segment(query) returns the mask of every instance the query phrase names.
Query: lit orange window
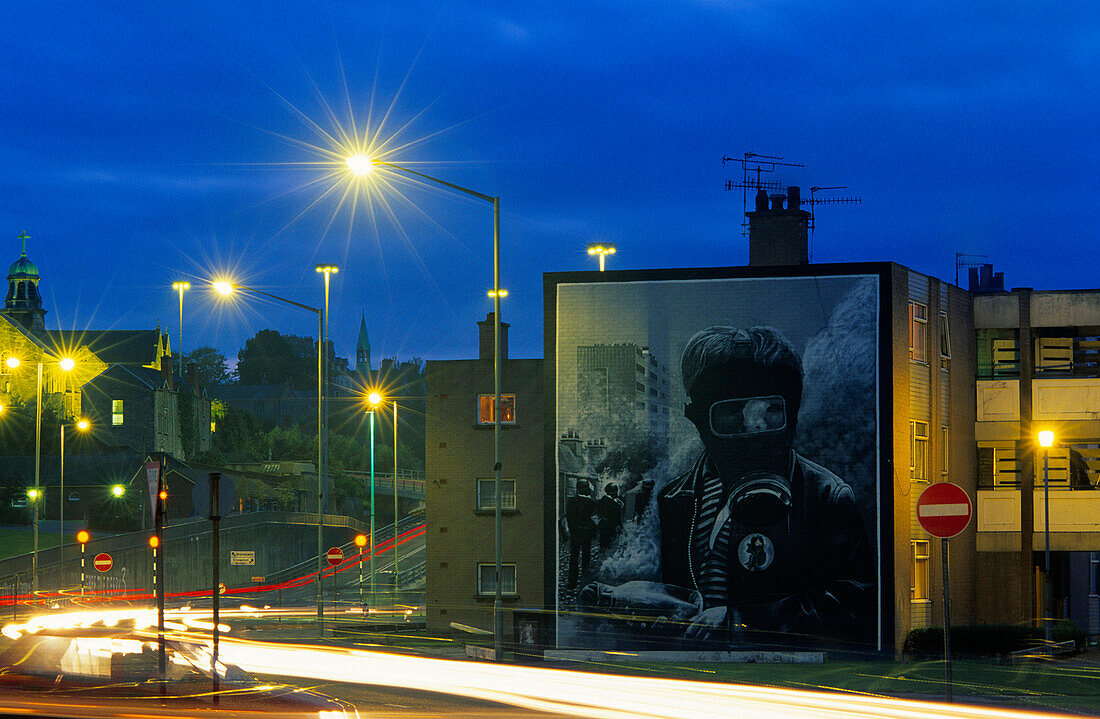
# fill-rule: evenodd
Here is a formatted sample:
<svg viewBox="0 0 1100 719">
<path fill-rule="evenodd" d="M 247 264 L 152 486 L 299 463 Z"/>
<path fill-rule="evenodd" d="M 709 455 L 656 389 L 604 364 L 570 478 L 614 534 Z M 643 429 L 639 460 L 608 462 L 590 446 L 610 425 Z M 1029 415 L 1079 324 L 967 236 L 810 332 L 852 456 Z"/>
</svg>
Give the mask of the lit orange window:
<svg viewBox="0 0 1100 719">
<path fill-rule="evenodd" d="M 483 394 L 478 396 L 478 424 L 495 424 L 494 411 L 494 394 Z M 515 424 L 515 394 L 501 394 L 500 399 L 502 424 Z"/>
</svg>

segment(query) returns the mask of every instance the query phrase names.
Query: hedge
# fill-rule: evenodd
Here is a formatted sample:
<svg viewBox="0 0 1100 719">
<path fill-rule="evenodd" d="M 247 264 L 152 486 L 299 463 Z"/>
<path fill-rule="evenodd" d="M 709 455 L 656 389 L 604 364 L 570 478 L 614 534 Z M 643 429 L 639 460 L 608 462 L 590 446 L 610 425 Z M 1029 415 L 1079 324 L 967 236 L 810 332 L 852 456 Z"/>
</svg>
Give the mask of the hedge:
<svg viewBox="0 0 1100 719">
<path fill-rule="evenodd" d="M 1009 624 L 972 624 L 951 627 L 951 647 L 953 655 L 968 656 L 1000 656 L 1019 650 L 1041 645 L 1045 639 L 1044 628 Z M 910 631 L 905 640 L 903 650 L 905 656 L 916 659 L 943 658 L 943 627 L 921 627 Z M 1074 621 L 1062 620 L 1055 622 L 1053 633 L 1055 643 L 1074 640 L 1077 651 L 1085 650 L 1086 634 Z"/>
</svg>

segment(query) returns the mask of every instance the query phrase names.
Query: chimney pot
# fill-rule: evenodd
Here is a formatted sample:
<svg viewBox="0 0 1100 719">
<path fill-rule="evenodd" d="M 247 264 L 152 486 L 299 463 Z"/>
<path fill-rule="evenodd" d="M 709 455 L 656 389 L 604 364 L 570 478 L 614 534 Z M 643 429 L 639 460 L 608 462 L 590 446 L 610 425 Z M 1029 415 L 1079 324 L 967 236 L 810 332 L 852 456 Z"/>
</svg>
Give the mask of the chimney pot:
<svg viewBox="0 0 1100 719">
<path fill-rule="evenodd" d="M 789 210 L 796 210 L 800 209 L 800 188 L 797 186 L 791 186 L 787 188 L 787 195 L 788 199 L 787 208 Z"/>
<path fill-rule="evenodd" d="M 755 202 L 756 211 L 766 211 L 768 208 L 768 197 L 766 192 L 762 188 L 757 191 Z"/>
<path fill-rule="evenodd" d="M 781 211 L 785 208 L 783 204 L 786 197 L 783 193 L 775 193 L 770 196 L 772 204 L 771 209 L 774 211 Z"/>
</svg>

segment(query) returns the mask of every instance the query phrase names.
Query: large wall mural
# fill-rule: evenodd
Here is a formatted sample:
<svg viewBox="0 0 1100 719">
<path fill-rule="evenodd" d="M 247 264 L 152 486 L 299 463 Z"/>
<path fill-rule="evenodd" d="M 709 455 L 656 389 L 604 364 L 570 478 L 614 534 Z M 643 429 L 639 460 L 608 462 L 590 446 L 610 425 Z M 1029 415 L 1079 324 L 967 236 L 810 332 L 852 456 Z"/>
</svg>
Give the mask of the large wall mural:
<svg viewBox="0 0 1100 719">
<path fill-rule="evenodd" d="M 770 645 L 880 648 L 883 620 L 878 539 L 882 499 L 879 481 L 879 276 L 850 275 L 821 277 L 747 278 L 558 284 L 556 305 L 557 479 L 557 634 L 559 646 L 615 649 L 730 648 Z"/>
</svg>

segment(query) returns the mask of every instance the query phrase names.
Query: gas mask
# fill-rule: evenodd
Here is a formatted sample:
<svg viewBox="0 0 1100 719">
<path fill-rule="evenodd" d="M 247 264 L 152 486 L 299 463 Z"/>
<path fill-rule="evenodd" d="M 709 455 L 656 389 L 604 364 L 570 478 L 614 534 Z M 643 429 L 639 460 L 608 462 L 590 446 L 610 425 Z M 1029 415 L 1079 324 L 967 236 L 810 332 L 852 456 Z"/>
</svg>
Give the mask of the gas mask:
<svg viewBox="0 0 1100 719">
<path fill-rule="evenodd" d="M 791 493 L 789 481 L 791 432 L 786 401 L 781 394 L 721 399 L 704 406 L 691 403 L 684 413 L 697 427 L 711 463 L 722 477 L 729 492 L 728 508 L 730 516 L 742 524 L 759 527 L 773 524 L 785 518 L 791 508 Z"/>
</svg>

